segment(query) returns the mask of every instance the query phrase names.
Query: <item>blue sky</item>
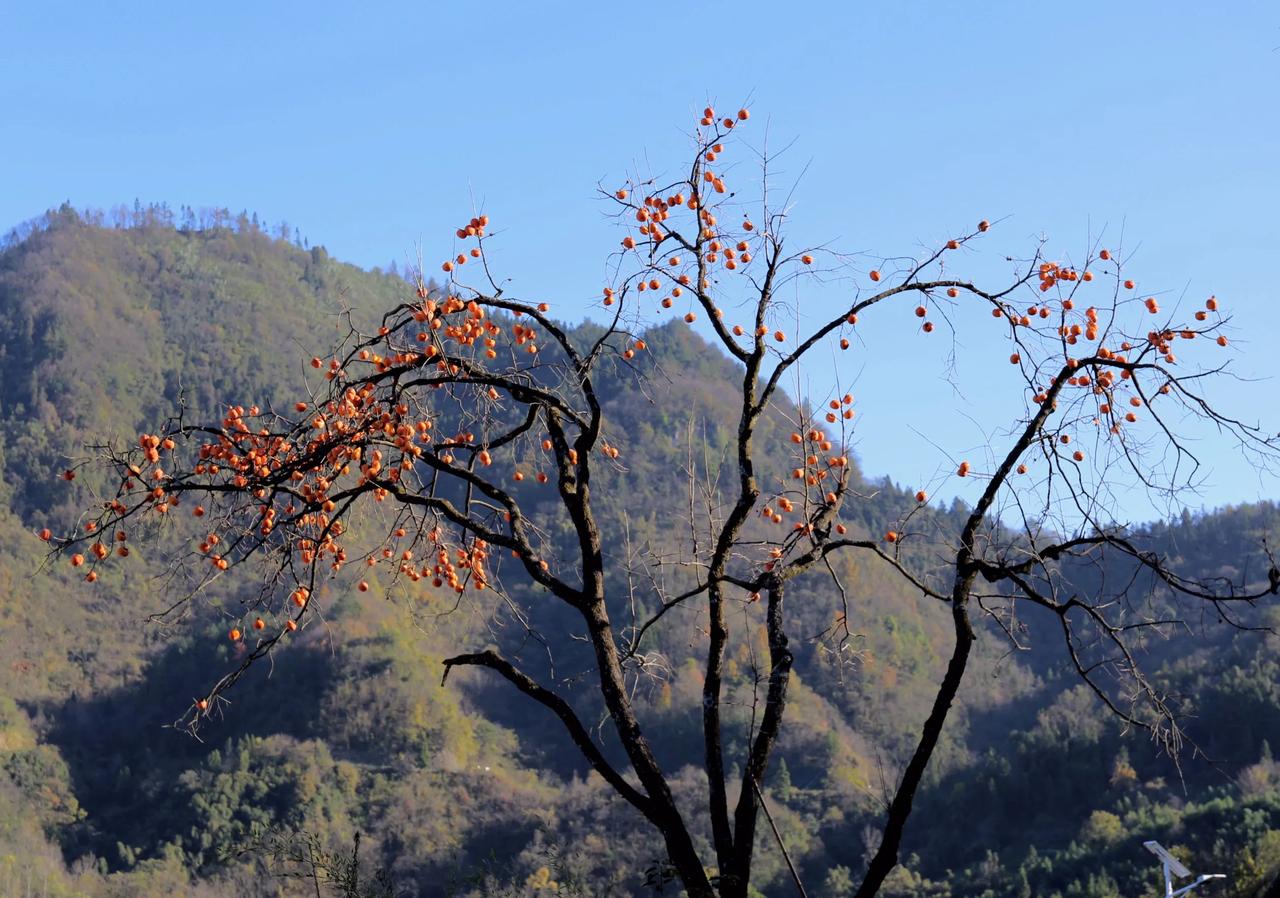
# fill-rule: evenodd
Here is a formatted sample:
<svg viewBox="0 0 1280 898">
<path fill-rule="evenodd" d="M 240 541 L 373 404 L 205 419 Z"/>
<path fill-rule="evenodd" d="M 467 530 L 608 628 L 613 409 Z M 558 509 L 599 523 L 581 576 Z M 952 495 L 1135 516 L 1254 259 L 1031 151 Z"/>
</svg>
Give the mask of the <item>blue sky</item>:
<svg viewBox="0 0 1280 898">
<path fill-rule="evenodd" d="M 987 217 L 1001 224 L 965 262 L 982 274 L 1045 234 L 1062 255 L 1081 252 L 1092 233 L 1123 241 L 1136 277 L 1168 307 L 1216 293 L 1233 313 L 1233 368 L 1257 384 L 1227 384 L 1218 396 L 1227 408 L 1280 430 L 1280 362 L 1272 342 L 1280 327 L 1274 284 L 1280 200 L 1280 9 L 1270 2 L 1194 3 L 698 3 L 286 4 L 123 4 L 5 3 L 0 28 L 0 226 L 9 227 L 63 201 L 96 208 L 140 200 L 255 210 L 271 222 L 286 220 L 340 258 L 366 266 L 450 253 L 453 229 L 480 207 L 494 219 L 496 261 L 515 293 L 550 302 L 566 319 L 591 314 L 618 234 L 593 191 L 636 170 L 674 170 L 688 154 L 687 128 L 708 99 L 733 109 L 748 98 L 753 114 L 748 143 L 784 147 L 779 178 L 798 178 L 791 222 L 792 246 L 826 243 L 873 258 L 919 252 Z M 829 367 L 812 371 L 800 389 L 852 388 L 859 399 L 858 453 L 868 471 L 946 494 L 954 458 L 980 458 L 1016 406 L 1017 386 L 994 364 L 991 332 L 974 330 L 928 344 L 906 318 L 874 325 L 834 385 Z M 1252 473 L 1222 444 L 1202 444 L 1213 471 L 1194 507 L 1280 496 L 1280 484 Z M 794 299 L 819 311 L 846 300 L 837 287 L 814 286 Z"/>
</svg>

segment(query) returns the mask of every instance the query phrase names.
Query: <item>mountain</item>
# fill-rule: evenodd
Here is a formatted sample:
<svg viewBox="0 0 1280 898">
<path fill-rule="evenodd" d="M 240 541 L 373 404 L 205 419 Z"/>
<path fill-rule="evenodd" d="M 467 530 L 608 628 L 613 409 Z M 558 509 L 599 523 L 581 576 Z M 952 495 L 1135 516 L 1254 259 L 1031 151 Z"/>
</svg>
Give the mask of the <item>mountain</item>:
<svg viewBox="0 0 1280 898">
<path fill-rule="evenodd" d="M 306 386 L 305 359 L 331 351 L 352 325 L 368 326 L 413 288 L 395 274 L 363 271 L 219 211 L 200 224 L 157 207 L 136 210 L 113 225 L 64 205 L 0 247 L 0 620 L 0 896 L 313 895 L 310 883 L 279 877 L 280 855 L 306 844 L 347 852 L 361 832 L 361 856 L 414 895 L 476 895 L 567 894 L 649 894 L 644 879 L 660 860 L 661 844 L 580 762 L 550 715 L 476 672 L 440 685 L 440 659 L 457 649 L 495 644 L 561 689 L 589 720 L 600 718 L 573 620 L 516 584 L 530 626 L 545 634 L 568 633 L 546 650 L 509 611 L 370 579 L 371 591 L 319 593 L 326 619 L 239 683 L 221 717 L 196 740 L 171 725 L 234 656 L 223 625 L 252 594 L 252 584 L 229 585 L 193 601 L 178 622 L 148 619 L 173 603 L 159 558 L 166 543 L 90 585 L 45 560 L 36 531 L 74 520 L 105 485 L 88 470 L 70 485 L 57 476 L 92 443 L 130 439 L 179 410 L 189 420 L 215 420 L 226 402 L 283 406 Z M 989 626 L 907 838 L 912 856 L 887 886 L 887 895 L 1102 896 L 1153 891 L 1142 838 L 1180 845 L 1195 867 L 1233 873 L 1230 895 L 1252 895 L 1280 870 L 1280 768 L 1268 746 L 1280 744 L 1280 677 L 1274 636 L 1205 625 L 1201 634 L 1148 649 L 1147 661 L 1189 716 L 1189 734 L 1203 754 L 1185 752 L 1180 768 L 1116 724 L 1048 649 L 1018 654 Z M 850 600 L 851 642 L 822 639 L 842 605 L 830 578 L 809 577 L 793 591 L 796 679 L 768 794 L 777 825 L 812 895 L 845 896 L 866 858 L 882 799 L 930 702 L 946 655 L 949 619 L 882 570 L 843 558 L 836 568 Z M 600 373 L 610 439 L 625 459 L 592 482 L 610 551 L 675 546 L 691 467 L 702 481 L 717 480 L 734 427 L 724 411 L 741 375 L 683 322 L 666 322 L 644 334 L 653 361 Z M 690 797 L 701 793 L 697 614 L 656 632 L 650 669 L 635 686 L 663 763 Z M 1150 525 L 1143 536 L 1194 572 L 1226 574 L 1280 526 L 1280 507 L 1265 503 Z M 750 723 L 755 666 L 763 650 L 759 610 L 746 605 L 732 623 L 726 728 L 740 735 Z M 844 517 L 854 533 L 878 534 L 915 504 L 908 490 L 858 471 L 859 500 Z M 759 848 L 759 889 L 769 897 L 793 892 L 772 835 Z M 761 432 L 761 468 L 784 472 L 787 402 Z M 955 532 L 966 510 L 958 505 L 924 512 L 938 532 Z M 569 326 L 574 339 L 590 340 L 600 328 L 588 322 Z M 521 498 L 541 513 L 532 487 Z M 1280 620 L 1267 609 L 1251 624 Z"/>
</svg>

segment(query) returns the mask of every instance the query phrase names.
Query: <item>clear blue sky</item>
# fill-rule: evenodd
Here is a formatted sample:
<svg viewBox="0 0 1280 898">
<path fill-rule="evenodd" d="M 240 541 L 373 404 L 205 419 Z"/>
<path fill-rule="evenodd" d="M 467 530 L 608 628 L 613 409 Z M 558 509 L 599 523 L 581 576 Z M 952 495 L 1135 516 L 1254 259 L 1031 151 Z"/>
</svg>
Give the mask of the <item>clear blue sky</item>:
<svg viewBox="0 0 1280 898">
<path fill-rule="evenodd" d="M 618 237 L 592 191 L 638 167 L 672 168 L 688 152 L 684 129 L 708 98 L 733 107 L 750 97 L 754 142 L 795 143 L 783 161 L 789 176 L 809 167 L 796 192 L 792 244 L 827 242 L 876 257 L 916 252 L 985 218 L 1005 219 L 974 266 L 1029 248 L 1041 232 L 1061 251 L 1079 253 L 1091 231 L 1124 237 L 1145 292 L 1160 292 L 1166 306 L 1216 293 L 1235 313 L 1238 374 L 1270 380 L 1220 393 L 1225 406 L 1280 427 L 1280 358 L 1273 343 L 1280 326 L 1275 286 L 1280 198 L 1280 9 L 1274 2 L 1022 3 L 885 2 L 864 4 L 690 3 L 290 4 L 6 3 L 0 21 L 0 226 L 8 227 L 62 201 L 102 208 L 134 200 L 253 209 L 272 222 L 284 219 L 342 259 L 370 267 L 423 252 L 432 261 L 451 251 L 452 230 L 479 203 L 505 233 L 496 245 L 501 271 L 525 297 L 550 300 L 565 318 L 587 315 Z M 867 471 L 948 492 L 944 475 L 956 457 L 982 458 L 985 434 L 1013 406 L 986 387 L 949 387 L 941 343 L 926 344 L 905 320 L 874 332 L 843 378 L 860 398 L 858 452 Z M 1196 506 L 1280 496 L 1280 483 L 1256 477 L 1220 446 L 1204 444 L 1214 472 Z M 971 356 L 992 334 L 960 330 L 956 380 L 969 385 L 1009 374 Z M 913 434 L 911 423 L 927 422 L 946 455 Z M 839 293 L 813 289 L 814 306 L 841 301 Z M 830 372 L 814 371 L 810 388 L 826 390 Z M 903 363 L 924 348 L 937 363 Z"/>
</svg>

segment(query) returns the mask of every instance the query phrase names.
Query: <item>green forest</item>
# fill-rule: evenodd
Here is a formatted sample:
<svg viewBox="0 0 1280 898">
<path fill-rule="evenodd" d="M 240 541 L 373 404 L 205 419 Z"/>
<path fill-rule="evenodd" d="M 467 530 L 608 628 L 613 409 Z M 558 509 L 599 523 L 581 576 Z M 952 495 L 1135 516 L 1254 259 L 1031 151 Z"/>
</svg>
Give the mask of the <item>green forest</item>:
<svg viewBox="0 0 1280 898">
<path fill-rule="evenodd" d="M 176 722 L 240 658 L 225 634 L 254 605 L 257 584 L 238 577 L 215 582 L 175 614 L 166 558 L 175 538 L 161 531 L 93 583 L 50 555 L 38 532 L 74 524 L 106 483 L 106 472 L 88 466 L 70 483 L 60 475 L 109 441 L 130 442 L 172 416 L 217 421 L 229 402 L 284 408 L 307 390 L 310 357 L 331 354 L 353 326 L 376 328 L 383 311 L 411 298 L 415 285 L 396 271 L 361 270 L 250 216 L 140 206 L 105 217 L 64 206 L 12 233 L 0 246 L 0 781 L 0 896 L 151 898 L 158 896 L 627 896 L 680 894 L 666 869 L 662 840 L 580 757 L 553 716 L 482 670 L 458 670 L 442 685 L 443 658 L 492 645 L 557 687 L 590 723 L 603 720 L 578 625 L 526 583 L 506 583 L 519 609 L 369 574 L 367 591 L 340 579 L 316 593 L 323 613 L 237 683 L 196 737 Z M 1109 712 L 1072 671 L 1052 633 L 1032 619 L 1024 647 L 982 617 L 971 670 L 906 830 L 902 862 L 881 890 L 888 898 L 1135 898 L 1163 894 L 1159 868 L 1141 843 L 1158 839 L 1194 870 L 1228 875 L 1204 894 L 1250 898 L 1280 896 L 1280 641 L 1280 603 L 1261 603 L 1230 626 L 1210 612 L 1142 641 L 1143 664 L 1182 718 L 1187 738 L 1177 758 Z M 849 898 L 876 847 L 880 819 L 946 666 L 949 617 L 900 578 L 855 556 L 833 558 L 846 599 L 829 576 L 807 575 L 790 589 L 795 664 L 786 720 L 763 790 L 779 834 L 759 832 L 752 894 L 774 898 L 797 894 L 780 842 L 812 898 Z M 644 358 L 597 373 L 611 444 L 624 448 L 626 466 L 601 468 L 592 487 L 608 546 L 676 547 L 685 535 L 689 470 L 710 481 L 724 476 L 736 425 L 727 410 L 742 378 L 726 356 L 677 318 L 648 328 Z M 634 680 L 635 699 L 681 802 L 698 803 L 709 787 L 702 763 L 700 654 L 707 636 L 695 614 L 676 614 L 652 635 L 650 664 Z M 1265 584 L 1264 540 L 1280 541 L 1280 504 L 1261 503 L 1149 522 L 1139 532 L 1145 543 L 1196 576 Z M 766 642 L 762 607 L 748 603 L 732 611 L 725 673 L 725 729 L 740 735 L 752 728 Z M 851 534 L 877 537 L 917 505 L 913 488 L 855 469 L 858 500 L 841 515 Z M 959 501 L 915 513 L 921 531 L 957 531 L 969 512 Z M 759 465 L 784 471 L 785 416 L 765 422 Z M 590 343 L 602 325 L 564 323 L 574 340 Z M 622 754 L 603 722 L 594 733 L 610 758 Z M 847 600 L 849 639 L 832 635 Z M 537 510 L 536 483 L 512 487 Z M 932 550 L 924 539 L 909 549 L 927 566 Z M 1079 570 L 1081 589 L 1106 572 Z M 552 645 L 529 633 L 560 634 Z"/>
</svg>

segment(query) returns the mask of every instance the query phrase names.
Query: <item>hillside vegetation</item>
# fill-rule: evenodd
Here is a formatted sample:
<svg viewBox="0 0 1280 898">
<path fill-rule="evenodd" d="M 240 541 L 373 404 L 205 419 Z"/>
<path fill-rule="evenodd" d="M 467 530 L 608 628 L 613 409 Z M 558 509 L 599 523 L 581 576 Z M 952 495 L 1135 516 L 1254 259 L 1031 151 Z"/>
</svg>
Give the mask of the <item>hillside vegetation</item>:
<svg viewBox="0 0 1280 898">
<path fill-rule="evenodd" d="M 178 411 L 191 421 L 219 418 L 226 402 L 281 405 L 307 389 L 307 358 L 328 352 L 354 324 L 369 324 L 413 289 L 395 274 L 364 271 L 225 215 L 199 228 L 152 208 L 112 228 L 63 206 L 0 249 L 0 729 L 0 896 L 289 896 L 315 894 L 310 883 L 276 874 L 292 868 L 262 846 L 268 834 L 304 834 L 331 851 L 349 851 L 359 832 L 365 868 L 382 868 L 406 895 L 659 894 L 662 844 L 575 755 L 554 718 L 478 672 L 439 682 L 443 656 L 492 643 L 561 690 L 589 721 L 601 718 L 582 676 L 591 660 L 571 637 L 546 646 L 528 633 L 573 633 L 574 624 L 521 583 L 506 584 L 525 614 L 371 578 L 371 591 L 320 593 L 324 619 L 238 684 L 226 714 L 196 740 L 171 724 L 235 658 L 223 622 L 240 614 L 254 584 L 223 585 L 193 599 L 181 620 L 150 621 L 175 601 L 159 538 L 151 558 L 112 568 L 93 586 L 46 560 L 38 529 L 76 518 L 101 486 L 89 473 L 69 484 L 57 476 L 91 444 L 128 439 Z M 910 858 L 886 887 L 889 896 L 1100 897 L 1158 893 L 1144 838 L 1175 846 L 1195 869 L 1231 875 L 1222 895 L 1260 896 L 1280 871 L 1280 670 L 1275 636 L 1198 621 L 1175 642 L 1150 645 L 1148 662 L 1187 715 L 1190 745 L 1178 765 L 1120 727 L 1062 666 L 1051 645 L 1018 654 L 993 626 L 982 633 L 976 667 L 908 834 Z M 766 790 L 776 822 L 811 896 L 851 896 L 884 795 L 934 694 L 949 619 L 882 569 L 847 558 L 836 569 L 849 599 L 850 641 L 830 635 L 843 598 L 827 576 L 795 587 L 796 676 L 779 756 Z M 626 460 L 592 484 L 611 551 L 672 546 L 687 538 L 688 471 L 703 481 L 719 478 L 732 432 L 725 401 L 738 390 L 736 369 L 681 322 L 647 332 L 652 359 L 604 375 L 608 436 Z M 691 660 L 705 635 L 697 613 L 681 611 L 653 633 L 650 672 L 635 683 L 663 761 L 691 802 L 701 796 L 700 672 Z M 1242 567 L 1267 535 L 1280 534 L 1280 507 L 1267 503 L 1152 524 L 1142 536 L 1191 572 L 1266 578 Z M 760 609 L 745 603 L 731 621 L 728 727 L 746 730 L 764 653 Z M 914 503 L 908 491 L 864 471 L 844 520 L 854 532 L 878 534 Z M 791 895 L 794 889 L 771 833 L 758 850 L 763 895 Z M 928 527 L 954 532 L 965 510 L 957 505 L 928 511 Z M 763 433 L 761 467 L 781 473 L 788 461 Z M 1274 609 L 1259 609 L 1250 625 L 1280 623 Z M 571 332 L 585 342 L 599 332 L 587 322 Z M 772 436 L 790 430 L 784 406 Z M 538 509 L 533 485 L 521 500 Z"/>
</svg>

